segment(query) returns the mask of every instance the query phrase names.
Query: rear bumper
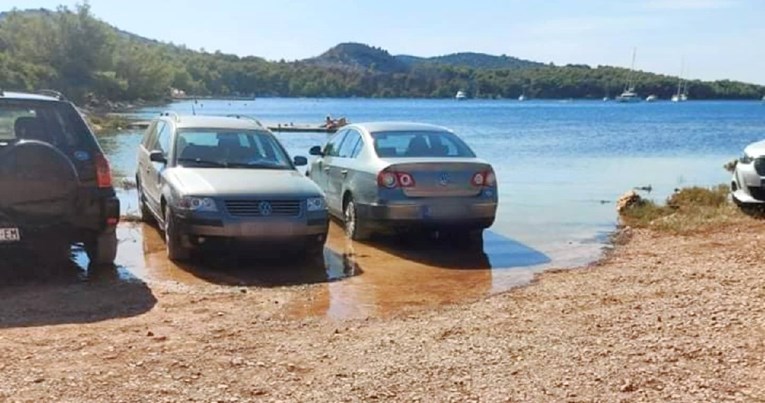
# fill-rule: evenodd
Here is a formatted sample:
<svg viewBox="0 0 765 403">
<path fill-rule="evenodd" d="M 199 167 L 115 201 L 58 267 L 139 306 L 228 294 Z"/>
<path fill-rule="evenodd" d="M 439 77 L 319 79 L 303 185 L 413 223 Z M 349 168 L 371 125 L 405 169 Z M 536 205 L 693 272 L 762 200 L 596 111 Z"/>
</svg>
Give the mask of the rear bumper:
<svg viewBox="0 0 765 403">
<path fill-rule="evenodd" d="M 497 205 L 496 201 L 481 199 L 477 198 L 446 202 L 430 201 L 426 199 L 414 203 L 376 204 L 358 205 L 358 214 L 374 227 L 436 227 L 457 226 L 486 229 L 491 226 L 495 219 Z"/>
</svg>

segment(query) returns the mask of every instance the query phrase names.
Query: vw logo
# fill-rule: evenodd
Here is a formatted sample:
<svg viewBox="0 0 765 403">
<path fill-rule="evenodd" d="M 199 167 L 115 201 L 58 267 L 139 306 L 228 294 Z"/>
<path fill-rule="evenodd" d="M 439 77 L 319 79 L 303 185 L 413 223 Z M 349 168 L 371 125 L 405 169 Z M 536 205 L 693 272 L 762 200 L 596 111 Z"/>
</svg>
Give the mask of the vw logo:
<svg viewBox="0 0 765 403">
<path fill-rule="evenodd" d="M 450 182 L 450 178 L 448 174 L 446 173 L 442 173 L 440 176 L 439 180 L 439 184 L 442 186 L 447 186 Z"/>
<path fill-rule="evenodd" d="M 272 213 L 272 207 L 270 203 L 266 201 L 263 201 L 259 203 L 258 207 L 259 211 L 262 216 L 270 216 Z"/>
</svg>

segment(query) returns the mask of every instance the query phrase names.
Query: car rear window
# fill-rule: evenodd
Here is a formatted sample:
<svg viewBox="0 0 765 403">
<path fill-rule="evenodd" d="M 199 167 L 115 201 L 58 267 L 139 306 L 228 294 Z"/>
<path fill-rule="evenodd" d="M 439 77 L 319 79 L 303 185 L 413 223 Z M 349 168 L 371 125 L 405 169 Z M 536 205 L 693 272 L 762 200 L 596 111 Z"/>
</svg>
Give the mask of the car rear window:
<svg viewBox="0 0 765 403">
<path fill-rule="evenodd" d="M 375 151 L 380 158 L 410 158 L 425 157 L 430 158 L 469 157 L 475 157 L 473 151 L 460 139 L 455 135 L 449 132 L 429 131 L 383 131 L 372 133 Z"/>
<path fill-rule="evenodd" d="M 0 100 L 0 141 L 8 142 L 23 139 L 44 141 L 58 147 L 71 149 L 85 147 L 89 148 L 94 144 L 91 133 L 82 118 L 73 106 L 64 102 L 38 101 Z"/>
</svg>

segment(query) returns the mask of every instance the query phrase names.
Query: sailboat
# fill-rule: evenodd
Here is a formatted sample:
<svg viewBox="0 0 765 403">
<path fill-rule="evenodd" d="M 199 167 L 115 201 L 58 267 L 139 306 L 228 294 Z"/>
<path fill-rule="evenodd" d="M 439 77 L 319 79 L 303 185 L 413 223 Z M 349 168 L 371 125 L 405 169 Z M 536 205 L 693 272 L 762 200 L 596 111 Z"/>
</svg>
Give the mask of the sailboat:
<svg viewBox="0 0 765 403">
<path fill-rule="evenodd" d="M 525 93 L 523 94 L 522 94 L 518 97 L 518 101 L 525 101 L 526 99 Z"/>
<path fill-rule="evenodd" d="M 631 66 L 628 77 L 628 80 L 624 90 L 621 95 L 618 96 L 614 99 L 618 102 L 626 103 L 630 103 L 639 102 L 641 99 L 635 90 L 634 79 L 634 73 L 636 54 L 636 49 L 633 49 L 632 65 Z"/>
<path fill-rule="evenodd" d="M 687 81 L 683 79 L 684 71 L 685 70 L 684 63 L 684 58 L 681 64 L 681 70 L 680 75 L 678 78 L 678 86 L 676 94 L 673 95 L 671 99 L 672 102 L 680 102 L 687 101 L 688 97 L 687 96 Z"/>
</svg>

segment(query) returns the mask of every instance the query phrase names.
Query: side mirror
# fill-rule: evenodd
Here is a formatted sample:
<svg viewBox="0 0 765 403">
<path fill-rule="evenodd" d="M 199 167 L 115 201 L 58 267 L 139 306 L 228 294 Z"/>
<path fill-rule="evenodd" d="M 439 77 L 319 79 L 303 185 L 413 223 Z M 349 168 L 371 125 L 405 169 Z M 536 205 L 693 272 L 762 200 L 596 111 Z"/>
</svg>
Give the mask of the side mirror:
<svg viewBox="0 0 765 403">
<path fill-rule="evenodd" d="M 155 150 L 155 151 L 150 152 L 149 157 L 150 161 L 153 162 L 165 164 L 167 163 L 167 159 L 164 154 L 160 151 Z"/>
<path fill-rule="evenodd" d="M 314 146 L 309 150 L 309 154 L 313 156 L 323 156 L 323 153 L 320 146 Z"/>
<path fill-rule="evenodd" d="M 300 156 L 295 156 L 293 162 L 295 166 L 304 166 L 308 165 L 308 161 L 306 157 Z"/>
</svg>

